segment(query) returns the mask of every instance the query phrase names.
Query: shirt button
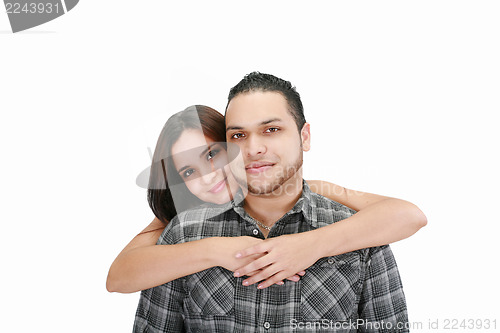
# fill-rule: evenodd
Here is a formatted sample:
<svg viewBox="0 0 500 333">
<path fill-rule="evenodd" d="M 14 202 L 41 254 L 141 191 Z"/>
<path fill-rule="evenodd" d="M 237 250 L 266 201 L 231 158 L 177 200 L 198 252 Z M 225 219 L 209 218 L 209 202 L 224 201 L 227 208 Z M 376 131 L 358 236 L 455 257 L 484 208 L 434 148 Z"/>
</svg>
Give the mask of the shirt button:
<svg viewBox="0 0 500 333">
<path fill-rule="evenodd" d="M 253 231 L 252 231 L 254 235 L 258 235 L 259 231 L 257 229 L 253 229 Z"/>
<path fill-rule="evenodd" d="M 265 322 L 263 326 L 264 326 L 265 329 L 269 329 L 271 325 L 270 324 L 269 322 Z"/>
<path fill-rule="evenodd" d="M 334 264 L 335 260 L 333 258 L 329 258 L 331 259 L 328 259 L 328 264 L 331 264 L 329 265 Z"/>
</svg>

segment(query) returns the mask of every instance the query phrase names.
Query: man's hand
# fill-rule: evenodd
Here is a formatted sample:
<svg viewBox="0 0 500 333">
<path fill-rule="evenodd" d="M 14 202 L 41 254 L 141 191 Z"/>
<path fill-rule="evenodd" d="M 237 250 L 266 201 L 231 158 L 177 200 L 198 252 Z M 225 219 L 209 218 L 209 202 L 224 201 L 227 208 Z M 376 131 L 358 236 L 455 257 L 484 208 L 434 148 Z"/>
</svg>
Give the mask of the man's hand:
<svg viewBox="0 0 500 333">
<path fill-rule="evenodd" d="M 288 278 L 293 281 L 297 281 L 301 278 L 297 275 L 304 275 L 304 270 L 309 267 L 321 257 L 315 245 L 314 238 L 314 233 L 309 232 L 297 234 L 285 235 L 267 239 L 237 252 L 236 256 L 241 262 L 238 269 L 235 271 L 234 276 L 251 276 L 243 281 L 243 285 L 251 285 L 260 281 L 265 280 L 258 285 L 259 290 L 268 287 L 275 283 L 282 284 L 282 280 Z M 248 258 L 252 259 L 249 263 Z"/>
</svg>

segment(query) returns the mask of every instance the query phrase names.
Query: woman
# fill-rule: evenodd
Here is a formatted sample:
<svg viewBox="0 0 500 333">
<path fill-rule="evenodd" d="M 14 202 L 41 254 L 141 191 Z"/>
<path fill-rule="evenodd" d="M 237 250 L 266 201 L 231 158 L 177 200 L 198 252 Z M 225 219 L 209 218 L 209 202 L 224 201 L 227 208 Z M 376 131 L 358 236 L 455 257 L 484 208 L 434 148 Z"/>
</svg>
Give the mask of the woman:
<svg viewBox="0 0 500 333">
<path fill-rule="evenodd" d="M 224 204 L 231 200 L 239 187 L 232 175 L 230 167 L 237 157 L 228 157 L 225 147 L 225 133 L 224 116 L 207 106 L 194 106 L 174 115 L 168 120 L 159 137 L 153 158 L 148 187 L 148 201 L 156 218 L 122 250 L 110 268 L 107 280 L 107 291 L 127 293 L 147 289 L 214 266 L 221 266 L 234 272 L 235 276 L 249 276 L 242 284 L 249 285 L 261 281 L 258 288 L 265 288 L 275 283 L 282 284 L 285 277 L 296 282 L 305 269 L 322 257 L 332 256 L 368 247 L 378 246 L 406 238 L 426 224 L 426 217 L 415 205 L 402 200 L 349 190 L 334 184 L 318 181 L 307 181 L 312 190 L 359 212 L 344 220 L 319 229 L 297 234 L 281 236 L 264 240 L 252 237 L 214 237 L 181 244 L 169 245 L 155 245 L 165 226 L 177 213 L 205 202 Z"/>
</svg>

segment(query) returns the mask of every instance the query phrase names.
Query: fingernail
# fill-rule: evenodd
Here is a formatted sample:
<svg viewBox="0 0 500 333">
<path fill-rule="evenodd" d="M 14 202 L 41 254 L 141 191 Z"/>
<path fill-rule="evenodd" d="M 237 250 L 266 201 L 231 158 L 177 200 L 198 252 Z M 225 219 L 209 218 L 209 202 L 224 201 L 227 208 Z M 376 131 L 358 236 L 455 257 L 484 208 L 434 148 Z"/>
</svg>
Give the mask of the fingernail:
<svg viewBox="0 0 500 333">
<path fill-rule="evenodd" d="M 256 287 L 259 289 L 262 289 L 263 287 L 264 286 L 260 284 Z"/>
<path fill-rule="evenodd" d="M 241 253 L 237 253 L 235 256 L 236 258 L 240 258 L 242 256 Z"/>
<path fill-rule="evenodd" d="M 240 273 L 238 272 L 234 272 L 234 277 L 239 277 L 240 275 Z"/>
<path fill-rule="evenodd" d="M 282 281 L 276 283 L 279 285 L 283 285 L 285 283 Z"/>
<path fill-rule="evenodd" d="M 243 281 L 243 283 L 241 283 L 245 286 L 248 286 L 249 282 L 248 284 L 248 281 Z"/>
</svg>

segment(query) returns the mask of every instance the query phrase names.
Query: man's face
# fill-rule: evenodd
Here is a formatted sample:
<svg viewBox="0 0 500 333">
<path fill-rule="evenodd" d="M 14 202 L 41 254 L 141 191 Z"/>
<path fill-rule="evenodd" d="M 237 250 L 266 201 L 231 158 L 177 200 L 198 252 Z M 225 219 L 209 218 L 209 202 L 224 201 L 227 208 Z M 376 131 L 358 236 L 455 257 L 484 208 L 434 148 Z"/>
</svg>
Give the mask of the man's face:
<svg viewBox="0 0 500 333">
<path fill-rule="evenodd" d="M 302 177 L 301 173 L 297 173 L 301 167 L 303 151 L 308 151 L 310 147 L 310 135 L 309 124 L 305 124 L 300 133 L 292 116 L 288 110 L 288 103 L 281 93 L 271 92 L 254 91 L 240 94 L 233 98 L 228 105 L 226 112 L 226 133 L 227 141 L 238 145 L 243 156 L 245 175 L 235 171 L 235 177 L 241 182 L 246 181 L 250 193 L 256 195 L 269 194 L 280 189 L 285 190 L 288 183 L 294 185 L 297 177 Z"/>
</svg>

